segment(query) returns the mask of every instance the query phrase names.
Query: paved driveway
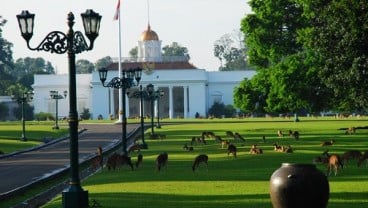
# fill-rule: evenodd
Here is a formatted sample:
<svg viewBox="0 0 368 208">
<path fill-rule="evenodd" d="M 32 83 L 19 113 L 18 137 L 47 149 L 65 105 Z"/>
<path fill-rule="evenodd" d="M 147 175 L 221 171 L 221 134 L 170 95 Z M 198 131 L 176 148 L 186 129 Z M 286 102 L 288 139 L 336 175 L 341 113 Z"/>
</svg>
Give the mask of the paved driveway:
<svg viewBox="0 0 368 208">
<path fill-rule="evenodd" d="M 42 178 L 59 171 L 69 166 L 69 139 L 64 139 L 59 142 L 36 149 L 31 151 L 4 158 L 0 158 L 0 196 L 16 189 L 26 186 L 31 183 Z M 104 149 L 121 141 L 121 133 L 122 131 L 121 124 L 80 124 L 79 128 L 87 130 L 79 135 L 79 158 L 82 160 L 96 154 L 97 147 L 100 146 Z M 139 126 L 133 124 L 129 124 L 126 131 L 130 132 Z"/>
</svg>

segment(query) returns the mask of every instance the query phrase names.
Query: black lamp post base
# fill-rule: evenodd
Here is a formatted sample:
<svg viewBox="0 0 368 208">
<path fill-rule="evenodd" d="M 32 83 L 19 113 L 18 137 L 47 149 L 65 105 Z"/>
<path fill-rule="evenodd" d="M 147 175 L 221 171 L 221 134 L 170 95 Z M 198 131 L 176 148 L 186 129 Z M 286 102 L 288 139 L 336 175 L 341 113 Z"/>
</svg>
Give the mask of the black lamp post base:
<svg viewBox="0 0 368 208">
<path fill-rule="evenodd" d="M 59 130 L 59 126 L 53 126 L 52 129 Z"/>
<path fill-rule="evenodd" d="M 88 191 L 83 190 L 73 191 L 69 191 L 71 190 L 62 192 L 62 196 L 63 208 L 88 208 L 89 206 L 88 201 Z"/>
<path fill-rule="evenodd" d="M 27 138 L 26 137 L 22 137 L 21 140 L 22 141 L 26 142 L 27 140 Z"/>
</svg>

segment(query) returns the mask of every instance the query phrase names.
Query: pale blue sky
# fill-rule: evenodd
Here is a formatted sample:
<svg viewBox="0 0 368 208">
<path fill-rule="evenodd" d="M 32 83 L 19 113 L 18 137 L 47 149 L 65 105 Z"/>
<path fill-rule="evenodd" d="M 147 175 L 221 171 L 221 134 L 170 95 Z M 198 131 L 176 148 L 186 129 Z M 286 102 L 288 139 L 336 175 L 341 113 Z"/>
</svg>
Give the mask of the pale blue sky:
<svg viewBox="0 0 368 208">
<path fill-rule="evenodd" d="M 251 12 L 246 0 L 149 0 L 151 29 L 158 34 L 163 46 L 176 42 L 188 48 L 192 63 L 196 66 L 211 71 L 216 70 L 220 64 L 219 60 L 213 56 L 213 43 L 223 35 L 239 29 L 241 19 Z M 26 48 L 26 44 L 21 36 L 17 23 L 16 16 L 24 9 L 36 14 L 35 21 L 34 35 L 31 41 L 31 46 L 36 47 L 49 32 L 56 30 L 67 32 L 66 17 L 69 12 L 73 12 L 75 16 L 75 22 L 74 30 L 83 31 L 80 14 L 87 9 L 92 9 L 102 15 L 100 35 L 96 40 L 94 49 L 77 55 L 76 59 L 86 59 L 93 62 L 105 56 L 118 57 L 119 52 L 118 39 L 118 21 L 113 21 L 113 17 L 118 0 L 19 0 L 1 0 L 0 15 L 9 22 L 3 27 L 3 37 L 14 44 L 13 51 L 13 59 L 28 57 L 42 57 L 52 63 L 57 69 L 58 73 L 67 73 L 67 56 L 33 51 Z M 121 20 L 122 56 L 127 57 L 130 49 L 136 46 L 141 33 L 146 29 L 148 20 L 147 0 L 121 0 Z"/>
</svg>

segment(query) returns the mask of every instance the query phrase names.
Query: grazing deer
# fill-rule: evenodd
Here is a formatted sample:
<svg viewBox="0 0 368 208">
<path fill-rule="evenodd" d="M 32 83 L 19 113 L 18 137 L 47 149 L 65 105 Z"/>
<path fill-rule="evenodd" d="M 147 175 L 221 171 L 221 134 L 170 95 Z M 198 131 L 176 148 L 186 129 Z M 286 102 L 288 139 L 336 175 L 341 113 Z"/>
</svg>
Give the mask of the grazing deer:
<svg viewBox="0 0 368 208">
<path fill-rule="evenodd" d="M 126 155 L 122 155 L 115 153 L 114 153 L 108 158 L 107 163 L 106 165 L 109 171 L 110 169 L 115 170 L 117 167 L 125 165 L 125 164 L 130 166 L 132 171 L 134 169 L 131 161 L 131 157 L 130 157 Z"/>
<path fill-rule="evenodd" d="M 342 160 L 344 165 L 345 165 L 346 168 L 347 166 L 348 161 L 352 159 L 357 159 L 355 160 L 359 161 L 359 159 L 362 155 L 362 153 L 358 150 L 349 150 L 345 152 L 344 152 L 342 156 Z"/>
<path fill-rule="evenodd" d="M 277 133 L 278 137 L 283 137 L 283 134 L 281 130 L 278 130 Z"/>
<path fill-rule="evenodd" d="M 283 152 L 288 153 L 293 153 L 293 151 L 294 151 L 290 145 L 286 146 L 288 147 L 283 146 L 283 148 L 282 146 Z"/>
<path fill-rule="evenodd" d="M 222 140 L 221 142 L 221 146 L 222 150 L 224 147 L 228 147 L 230 143 L 230 142 L 226 140 Z"/>
<path fill-rule="evenodd" d="M 234 157 L 235 159 L 237 155 L 237 149 L 235 145 L 231 144 L 229 144 L 228 146 L 227 153 L 229 159 L 229 155 L 232 154 Z"/>
<path fill-rule="evenodd" d="M 289 136 L 294 138 L 295 140 L 299 140 L 299 133 L 300 132 L 296 131 L 289 130 Z"/>
<path fill-rule="evenodd" d="M 188 151 L 192 151 L 195 149 L 191 146 L 188 146 L 186 143 L 183 147 L 183 149 L 187 150 Z"/>
<path fill-rule="evenodd" d="M 102 149 L 100 146 L 97 148 L 97 152 L 96 155 L 91 161 L 91 166 L 93 169 L 97 169 L 99 166 L 102 170 L 103 166 L 103 156 Z"/>
<path fill-rule="evenodd" d="M 207 172 L 208 170 L 208 156 L 205 154 L 200 154 L 202 155 L 198 155 L 194 160 L 192 167 L 192 171 L 194 171 L 198 168 L 201 163 L 204 163 L 206 166 Z"/>
<path fill-rule="evenodd" d="M 155 163 L 156 161 L 156 170 L 159 171 L 164 167 L 166 167 L 168 159 L 168 154 L 166 152 L 159 154 L 157 157 Z"/>
<path fill-rule="evenodd" d="M 220 136 L 216 136 L 214 137 L 216 142 L 220 142 L 219 143 L 223 141 L 223 140 Z"/>
<path fill-rule="evenodd" d="M 226 136 L 229 137 L 234 138 L 235 137 L 233 132 L 231 131 L 226 131 Z"/>
<path fill-rule="evenodd" d="M 283 152 L 283 147 L 279 145 L 276 143 L 273 144 L 274 148 L 274 151 L 279 152 Z"/>
<path fill-rule="evenodd" d="M 234 135 L 234 137 L 235 141 L 239 141 L 239 140 L 243 142 L 245 142 L 245 140 L 240 134 L 236 132 Z"/>
<path fill-rule="evenodd" d="M 213 132 L 209 131 L 206 131 L 202 132 L 202 137 L 213 138 L 215 137 L 215 134 Z"/>
<path fill-rule="evenodd" d="M 136 163 L 135 164 L 136 168 L 137 168 L 142 164 L 143 160 L 143 155 L 142 154 L 138 154 Z"/>
<path fill-rule="evenodd" d="M 325 151 L 321 154 L 326 157 L 327 167 L 327 171 L 326 175 L 329 176 L 331 173 L 331 169 L 334 169 L 335 175 L 336 176 L 338 172 L 339 169 L 343 169 L 343 164 L 341 159 L 339 155 L 335 154 L 331 154 L 331 156 L 328 152 L 328 150 Z"/>
<path fill-rule="evenodd" d="M 250 150 L 250 154 L 263 154 L 263 151 L 260 147 L 259 149 L 255 143 L 254 146 L 253 144 Z"/>
<path fill-rule="evenodd" d="M 365 151 L 359 159 L 357 164 L 358 166 L 359 168 L 363 162 L 366 161 L 366 167 L 368 164 L 368 151 Z"/>
<path fill-rule="evenodd" d="M 332 146 L 334 144 L 334 140 L 329 140 L 331 141 L 325 141 L 320 144 L 320 146 Z"/>
<path fill-rule="evenodd" d="M 135 144 L 131 145 L 128 149 L 129 154 L 130 153 L 136 151 L 140 152 L 141 148 L 140 144 Z"/>
<path fill-rule="evenodd" d="M 356 128 L 354 127 L 350 127 L 346 130 L 345 134 L 349 134 L 350 135 L 355 134 L 356 130 Z"/>
</svg>

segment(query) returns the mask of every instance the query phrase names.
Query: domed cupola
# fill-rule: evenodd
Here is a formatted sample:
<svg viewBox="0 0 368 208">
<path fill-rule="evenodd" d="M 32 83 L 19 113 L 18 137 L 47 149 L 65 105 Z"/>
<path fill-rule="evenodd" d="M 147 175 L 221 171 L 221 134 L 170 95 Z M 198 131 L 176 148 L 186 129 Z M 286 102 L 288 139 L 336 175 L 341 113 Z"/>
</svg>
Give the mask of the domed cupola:
<svg viewBox="0 0 368 208">
<path fill-rule="evenodd" d="M 143 31 L 138 42 L 138 61 L 145 62 L 160 62 L 162 61 L 161 50 L 161 42 L 158 37 L 157 33 L 151 29 L 150 25 L 148 23 L 147 30 Z"/>
</svg>

